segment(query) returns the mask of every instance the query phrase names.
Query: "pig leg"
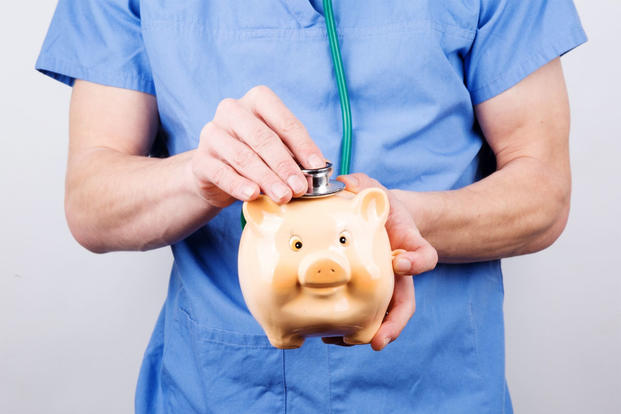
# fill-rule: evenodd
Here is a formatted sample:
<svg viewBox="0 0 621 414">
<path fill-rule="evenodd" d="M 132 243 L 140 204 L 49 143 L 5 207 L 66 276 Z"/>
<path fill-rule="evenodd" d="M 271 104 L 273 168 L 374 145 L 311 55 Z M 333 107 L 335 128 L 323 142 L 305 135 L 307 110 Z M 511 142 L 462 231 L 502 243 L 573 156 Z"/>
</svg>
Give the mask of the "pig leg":
<svg viewBox="0 0 621 414">
<path fill-rule="evenodd" d="M 266 332 L 268 339 L 273 346 L 280 349 L 293 349 L 301 347 L 305 340 L 305 338 L 296 334 L 287 333 L 279 332 L 280 333 L 272 332 Z"/>
<path fill-rule="evenodd" d="M 344 336 L 343 340 L 345 343 L 353 345 L 366 344 L 370 343 L 372 339 L 378 330 L 381 324 L 382 319 L 378 319 L 371 324 L 367 327 L 353 333 L 352 335 Z"/>
</svg>

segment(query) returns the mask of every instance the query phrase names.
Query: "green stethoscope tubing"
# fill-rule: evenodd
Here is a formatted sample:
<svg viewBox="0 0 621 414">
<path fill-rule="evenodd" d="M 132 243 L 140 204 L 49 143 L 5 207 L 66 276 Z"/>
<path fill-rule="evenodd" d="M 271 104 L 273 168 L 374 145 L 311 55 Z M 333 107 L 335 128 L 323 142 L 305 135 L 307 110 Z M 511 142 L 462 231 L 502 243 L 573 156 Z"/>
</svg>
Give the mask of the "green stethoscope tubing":
<svg viewBox="0 0 621 414">
<path fill-rule="evenodd" d="M 352 135 L 352 121 L 350 104 L 341 55 L 338 40 L 334 18 L 332 4 L 332 0 L 323 0 L 324 12 L 333 65 L 336 77 L 341 109 L 343 133 L 342 134 L 342 147 L 341 160 L 339 174 L 346 175 L 350 173 Z"/>
<path fill-rule="evenodd" d="M 352 137 L 352 123 L 351 110 L 348 92 L 340 50 L 334 17 L 332 4 L 332 0 L 323 0 L 323 5 L 328 37 L 331 53 L 332 61 L 335 73 L 340 101 L 340 105 L 342 120 L 342 139 L 341 156 L 339 174 L 346 175 L 350 173 Z M 245 227 L 246 221 L 242 210 L 241 219 L 242 230 Z"/>
</svg>

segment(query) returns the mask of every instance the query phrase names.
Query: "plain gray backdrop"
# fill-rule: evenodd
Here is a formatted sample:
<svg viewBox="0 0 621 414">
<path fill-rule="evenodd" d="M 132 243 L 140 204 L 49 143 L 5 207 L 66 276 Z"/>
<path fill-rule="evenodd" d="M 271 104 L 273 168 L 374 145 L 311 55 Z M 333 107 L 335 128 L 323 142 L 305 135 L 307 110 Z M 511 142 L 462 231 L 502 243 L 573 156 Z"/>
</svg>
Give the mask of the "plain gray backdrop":
<svg viewBox="0 0 621 414">
<path fill-rule="evenodd" d="M 1 201 L 0 206 L 0 413 L 133 413 L 133 395 L 141 358 L 166 293 L 171 254 L 167 248 L 145 253 L 90 254 L 74 241 L 65 224 L 63 209 L 63 184 L 68 137 L 68 106 L 71 89 L 34 72 L 34 63 L 56 4 L 54 0 L 4 2 L 0 16 L 0 137 L 1 143 L 0 176 Z M 621 413 L 621 236 L 620 215 L 621 143 L 621 0 L 577 0 L 577 5 L 590 41 L 563 58 L 572 107 L 571 145 L 574 181 L 571 216 L 566 231 L 554 246 L 539 254 L 504 260 L 506 302 L 507 374 L 516 412 L 534 414 Z"/>
</svg>

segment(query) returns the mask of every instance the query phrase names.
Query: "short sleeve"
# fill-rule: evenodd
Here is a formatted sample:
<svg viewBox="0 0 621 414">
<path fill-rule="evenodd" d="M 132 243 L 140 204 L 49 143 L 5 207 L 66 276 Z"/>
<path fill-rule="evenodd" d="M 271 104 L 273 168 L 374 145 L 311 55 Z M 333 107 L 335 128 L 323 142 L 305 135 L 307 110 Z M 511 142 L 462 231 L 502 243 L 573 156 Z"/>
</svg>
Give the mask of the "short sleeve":
<svg viewBox="0 0 621 414">
<path fill-rule="evenodd" d="M 58 4 L 35 67 L 39 71 L 72 87 L 75 79 L 81 79 L 96 83 L 155 94 L 151 71 L 142 36 L 140 14 L 137 0 L 59 0 Z"/>
<path fill-rule="evenodd" d="M 512 87 L 537 69 L 581 44 L 587 40 L 575 7 L 572 0 L 480 0 L 481 6 L 477 31 L 472 46 L 465 59 L 466 85 L 471 95 L 474 105 L 489 99 Z"/>
</svg>

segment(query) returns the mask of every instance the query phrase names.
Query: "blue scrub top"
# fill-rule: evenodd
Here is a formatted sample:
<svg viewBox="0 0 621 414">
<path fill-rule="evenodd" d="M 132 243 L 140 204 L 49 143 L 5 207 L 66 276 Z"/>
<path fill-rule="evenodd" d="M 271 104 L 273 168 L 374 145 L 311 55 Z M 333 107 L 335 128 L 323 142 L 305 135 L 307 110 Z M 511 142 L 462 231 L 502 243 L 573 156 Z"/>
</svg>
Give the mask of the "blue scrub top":
<svg viewBox="0 0 621 414">
<path fill-rule="evenodd" d="M 512 409 L 505 382 L 502 277 L 499 261 L 456 265 L 440 264 L 434 271 L 415 277 L 417 311 L 397 341 L 378 354 L 365 345 L 348 348 L 325 345 L 317 338 L 307 340 L 302 349 L 282 351 L 272 347 L 244 304 L 237 278 L 240 203 L 235 203 L 191 236 L 172 246 L 175 259 L 166 301 L 145 354 L 136 392 L 136 413 L 346 413 L 511 413 Z M 485 170 L 483 141 L 472 107 L 508 89 L 541 66 L 587 40 L 571 0 L 335 0 L 334 9 L 352 105 L 354 136 L 352 171 L 365 173 L 389 187 L 421 192 L 457 189 L 482 178 Z M 263 84 L 272 88 L 301 120 L 328 159 L 339 160 L 341 128 L 339 103 L 320 0 L 60 0 L 36 66 L 41 72 L 70 85 L 77 78 L 101 84 L 142 91 L 156 96 L 162 126 L 157 140 L 171 155 L 196 148 L 203 125 L 212 119 L 218 103 L 226 97 L 238 98 L 255 85 Z"/>
</svg>

